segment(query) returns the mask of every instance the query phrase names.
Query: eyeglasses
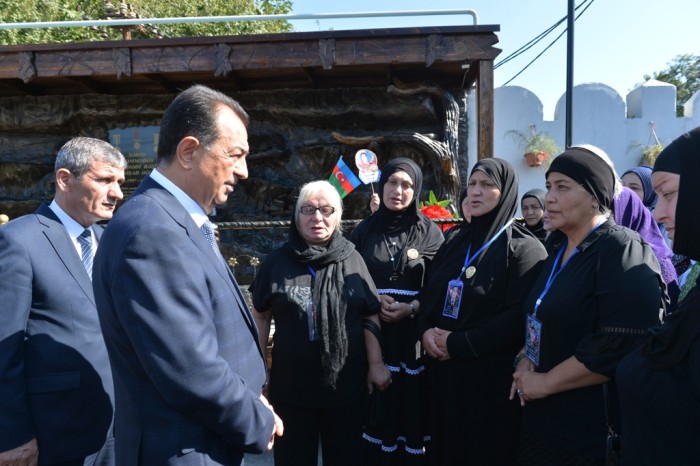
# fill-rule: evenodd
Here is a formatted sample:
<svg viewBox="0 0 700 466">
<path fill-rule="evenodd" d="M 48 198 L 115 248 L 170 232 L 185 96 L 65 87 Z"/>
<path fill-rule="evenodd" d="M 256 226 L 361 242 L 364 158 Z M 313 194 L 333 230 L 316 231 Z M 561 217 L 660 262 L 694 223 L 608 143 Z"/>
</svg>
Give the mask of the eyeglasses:
<svg viewBox="0 0 700 466">
<path fill-rule="evenodd" d="M 323 217 L 327 217 L 331 215 L 335 212 L 335 208 L 329 205 L 319 206 L 321 207 L 316 207 L 309 205 L 302 205 L 299 210 L 300 213 L 306 215 L 314 215 L 319 210 Z"/>
</svg>

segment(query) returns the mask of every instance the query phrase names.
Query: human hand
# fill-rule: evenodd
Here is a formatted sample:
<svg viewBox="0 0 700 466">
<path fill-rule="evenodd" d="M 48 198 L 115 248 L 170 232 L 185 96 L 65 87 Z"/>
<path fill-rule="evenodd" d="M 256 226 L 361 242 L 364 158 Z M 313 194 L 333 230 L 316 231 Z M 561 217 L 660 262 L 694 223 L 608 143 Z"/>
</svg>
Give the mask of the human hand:
<svg viewBox="0 0 700 466">
<path fill-rule="evenodd" d="M 391 374 L 387 367 L 382 363 L 371 363 L 368 369 L 367 380 L 368 392 L 371 394 L 376 386 L 381 392 L 387 389 L 391 383 Z"/>
<path fill-rule="evenodd" d="M 380 199 L 378 194 L 376 193 L 372 193 L 369 206 L 372 213 L 376 212 L 378 209 L 380 205 Z"/>
<path fill-rule="evenodd" d="M 440 357 L 439 360 L 442 361 L 450 359 L 449 352 L 447 346 L 447 340 L 449 335 L 453 332 L 442 329 L 435 327 L 435 342 L 438 349 L 442 352 L 444 356 Z"/>
<path fill-rule="evenodd" d="M 32 439 L 32 440 L 22 445 L 11 450 L 0 452 L 0 466 L 38 466 L 38 447 L 36 439 Z"/>
<path fill-rule="evenodd" d="M 275 436 L 282 436 L 284 433 L 284 427 L 283 423 L 281 419 L 275 412 L 273 408 L 269 403 L 265 396 L 261 395 L 260 398 L 263 403 L 273 414 L 275 420 L 274 427 L 270 440 L 267 446 L 267 451 L 269 451 L 273 448 Z"/>
<path fill-rule="evenodd" d="M 531 360 L 525 357 L 519 361 L 514 371 L 513 378 L 514 379 L 511 386 L 509 397 L 510 400 L 513 400 L 516 394 L 516 392 L 518 396 L 520 401 L 521 406 L 524 406 L 526 401 L 524 393 L 522 389 L 518 384 L 521 378 L 520 372 L 534 372 L 535 367 Z"/>
<path fill-rule="evenodd" d="M 437 327 L 426 330 L 425 332 L 424 332 L 421 339 L 423 347 L 431 358 L 439 359 L 449 356 L 439 348 L 435 340 Z"/>
<path fill-rule="evenodd" d="M 520 361 L 523 365 L 523 370 L 518 370 L 513 374 L 515 389 L 521 399 L 521 406 L 526 401 L 530 401 L 545 398 L 551 394 L 548 384 L 548 373 L 544 373 L 534 372 L 534 366 L 532 370 L 524 370 L 529 366 L 524 361 Z M 512 385 L 511 392 L 514 390 Z M 521 367 L 520 363 L 517 367 Z"/>
<path fill-rule="evenodd" d="M 387 305 L 383 305 L 380 313 L 380 319 L 384 322 L 397 322 L 409 316 L 413 313 L 410 304 L 396 301 L 392 300 L 393 302 Z"/>
</svg>

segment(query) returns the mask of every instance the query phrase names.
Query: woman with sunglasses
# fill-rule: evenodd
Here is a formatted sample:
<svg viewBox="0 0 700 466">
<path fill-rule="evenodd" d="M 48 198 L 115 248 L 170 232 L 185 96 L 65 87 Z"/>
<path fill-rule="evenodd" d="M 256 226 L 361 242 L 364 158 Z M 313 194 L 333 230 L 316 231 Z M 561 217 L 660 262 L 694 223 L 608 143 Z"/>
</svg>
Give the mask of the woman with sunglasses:
<svg viewBox="0 0 700 466">
<path fill-rule="evenodd" d="M 323 464 L 355 466 L 361 463 L 362 419 L 367 391 L 387 389 L 391 376 L 383 363 L 379 342 L 364 325 L 378 330 L 380 303 L 375 286 L 360 255 L 340 231 L 342 204 L 339 194 L 328 181 L 314 181 L 303 186 L 299 195 L 286 244 L 269 254 L 261 266 L 250 289 L 260 336 L 261 349 L 266 352 L 271 320 L 275 318 L 275 330 L 269 386 L 269 399 L 286 425 L 284 435 L 276 440 L 274 454 L 276 466 L 317 464 L 319 439 L 322 446 Z"/>
</svg>

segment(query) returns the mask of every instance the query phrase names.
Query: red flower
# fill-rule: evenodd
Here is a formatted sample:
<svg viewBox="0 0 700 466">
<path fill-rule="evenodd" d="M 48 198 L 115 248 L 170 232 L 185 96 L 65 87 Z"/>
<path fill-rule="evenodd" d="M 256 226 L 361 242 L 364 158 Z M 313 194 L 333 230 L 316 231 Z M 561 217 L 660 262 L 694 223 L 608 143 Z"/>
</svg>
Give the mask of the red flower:
<svg viewBox="0 0 700 466">
<path fill-rule="evenodd" d="M 421 206 L 420 211 L 430 219 L 446 219 L 453 218 L 452 213 L 447 209 L 439 205 L 426 205 L 422 207 Z M 457 224 L 448 224 L 438 224 L 439 227 L 443 232 L 456 225 Z"/>
</svg>

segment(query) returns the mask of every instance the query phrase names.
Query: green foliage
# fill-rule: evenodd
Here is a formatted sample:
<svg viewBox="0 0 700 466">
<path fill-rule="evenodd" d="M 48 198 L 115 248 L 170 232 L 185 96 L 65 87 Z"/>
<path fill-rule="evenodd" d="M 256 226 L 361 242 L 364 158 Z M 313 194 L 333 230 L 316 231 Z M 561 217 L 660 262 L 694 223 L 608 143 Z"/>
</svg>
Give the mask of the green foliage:
<svg viewBox="0 0 700 466">
<path fill-rule="evenodd" d="M 505 133 L 512 137 L 525 153 L 532 153 L 536 154 L 540 152 L 545 152 L 547 160 L 548 160 L 557 155 L 561 150 L 552 137 L 547 132 L 537 132 L 534 124 L 530 124 L 528 131 L 523 131 L 511 130 Z"/>
<path fill-rule="evenodd" d="M 439 206 L 447 209 L 451 205 L 451 201 L 449 199 L 443 200 L 438 200 L 436 196 L 431 189 L 429 192 L 428 200 L 419 203 L 419 207 L 421 208 L 429 206 Z M 457 216 L 455 213 L 455 219 Z"/>
<path fill-rule="evenodd" d="M 683 54 L 675 57 L 669 64 L 665 70 L 653 73 L 653 75 L 644 75 L 644 80 L 654 79 L 675 85 L 677 89 L 677 97 L 676 110 L 677 116 L 683 116 L 683 106 L 700 88 L 700 55 L 687 54 Z"/>
<path fill-rule="evenodd" d="M 135 13 L 144 19 L 144 26 L 131 29 L 132 38 L 210 36 L 284 32 L 291 30 L 291 25 L 285 21 L 184 24 L 159 25 L 155 28 L 147 25 L 147 18 L 250 15 L 265 14 L 285 14 L 291 12 L 292 0 L 203 0 L 192 2 L 177 0 L 134 0 L 131 5 Z M 0 22 L 72 21 L 90 19 L 105 19 L 104 0 L 0 0 Z M 68 42 L 123 39 L 122 30 L 112 27 L 104 28 L 72 28 L 26 29 L 0 30 L 0 43 L 4 45 L 15 44 Z M 120 1 L 112 0 L 113 5 L 117 8 Z"/>
<path fill-rule="evenodd" d="M 664 148 L 660 143 L 658 143 L 645 147 L 642 151 L 642 156 L 639 165 L 654 166 L 656 159 L 660 153 Z"/>
</svg>

